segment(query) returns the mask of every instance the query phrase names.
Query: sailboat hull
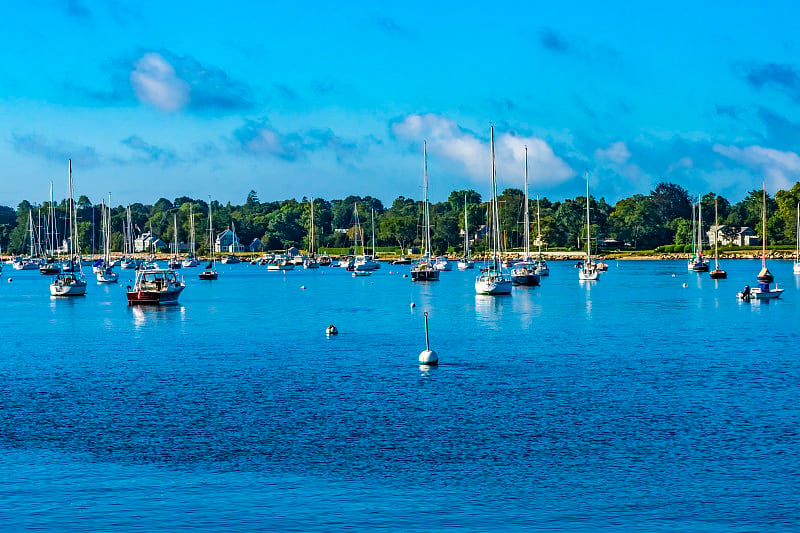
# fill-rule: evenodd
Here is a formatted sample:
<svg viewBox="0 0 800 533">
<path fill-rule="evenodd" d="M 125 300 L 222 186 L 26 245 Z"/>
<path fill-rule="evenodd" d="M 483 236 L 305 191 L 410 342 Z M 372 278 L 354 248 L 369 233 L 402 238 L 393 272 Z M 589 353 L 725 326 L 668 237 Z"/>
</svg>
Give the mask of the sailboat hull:
<svg viewBox="0 0 800 533">
<path fill-rule="evenodd" d="M 439 271 L 435 270 L 411 270 L 411 281 L 439 281 Z"/>
<path fill-rule="evenodd" d="M 717 269 L 710 272 L 710 278 L 713 279 L 726 279 L 727 275 L 726 271 L 719 269 Z"/>
<path fill-rule="evenodd" d="M 70 282 L 69 281 L 63 282 L 60 280 L 50 285 L 50 291 L 52 296 L 80 296 L 85 295 L 87 286 L 85 281 L 78 280 Z"/>
</svg>

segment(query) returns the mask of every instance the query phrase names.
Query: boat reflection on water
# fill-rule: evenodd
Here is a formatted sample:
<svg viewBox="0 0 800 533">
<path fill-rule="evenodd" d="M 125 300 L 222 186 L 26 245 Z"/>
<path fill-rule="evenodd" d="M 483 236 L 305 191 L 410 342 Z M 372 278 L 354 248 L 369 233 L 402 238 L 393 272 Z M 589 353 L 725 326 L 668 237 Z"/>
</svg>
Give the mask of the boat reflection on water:
<svg viewBox="0 0 800 533">
<path fill-rule="evenodd" d="M 493 329 L 500 329 L 499 326 L 503 319 L 503 311 L 507 305 L 513 305 L 513 299 L 509 294 L 503 295 L 495 295 L 475 294 L 475 307 L 476 319 L 482 324 L 490 327 Z"/>
<path fill-rule="evenodd" d="M 156 323 L 164 323 L 171 320 L 175 320 L 176 316 L 181 321 L 185 320 L 186 314 L 186 307 L 179 305 L 173 305 L 169 306 L 129 306 L 128 308 L 131 312 L 133 316 L 134 325 L 137 329 L 149 325 Z"/>
</svg>

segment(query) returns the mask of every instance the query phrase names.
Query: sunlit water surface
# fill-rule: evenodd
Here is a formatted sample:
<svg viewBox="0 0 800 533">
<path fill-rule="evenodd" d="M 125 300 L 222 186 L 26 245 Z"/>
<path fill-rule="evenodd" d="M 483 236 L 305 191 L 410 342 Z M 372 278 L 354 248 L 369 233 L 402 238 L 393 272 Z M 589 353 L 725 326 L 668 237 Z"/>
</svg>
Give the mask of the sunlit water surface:
<svg viewBox="0 0 800 533">
<path fill-rule="evenodd" d="M 366 530 L 382 528 L 407 531 L 489 530 L 616 531 L 795 531 L 800 520 L 799 356 L 800 284 L 787 261 L 769 263 L 785 293 L 780 301 L 741 304 L 734 296 L 746 283 L 753 285 L 760 263 L 727 261 L 728 281 L 686 272 L 685 262 L 619 261 L 598 282 L 580 283 L 572 263 L 551 263 L 552 274 L 539 287 L 517 288 L 506 298 L 474 295 L 474 272 L 444 272 L 439 283 L 411 284 L 407 267 L 385 266 L 371 277 L 355 278 L 338 268 L 280 273 L 245 264 L 222 266 L 216 283 L 197 280 L 198 269 L 182 269 L 188 283 L 178 306 L 156 309 L 127 307 L 124 292 L 131 271 L 123 271 L 121 285 L 94 285 L 82 299 L 51 299 L 45 277 L 4 266 L 0 288 L 0 530 L 143 531 Z M 440 367 L 420 368 L 416 359 L 425 346 L 423 312 L 429 311 L 431 348 L 440 353 Z M 326 325 L 335 324 L 342 334 L 327 338 Z"/>
</svg>

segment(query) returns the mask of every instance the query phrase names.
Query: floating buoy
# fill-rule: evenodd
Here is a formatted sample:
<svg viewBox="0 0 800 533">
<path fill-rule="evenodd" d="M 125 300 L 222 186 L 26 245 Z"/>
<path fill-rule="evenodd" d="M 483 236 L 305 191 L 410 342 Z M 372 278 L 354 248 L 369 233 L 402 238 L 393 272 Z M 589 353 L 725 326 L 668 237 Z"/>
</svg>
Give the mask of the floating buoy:
<svg viewBox="0 0 800 533">
<path fill-rule="evenodd" d="M 410 308 L 413 309 L 414 309 L 415 305 L 415 303 L 413 302 L 410 303 Z"/>
<path fill-rule="evenodd" d="M 300 287 L 301 290 L 305 290 L 306 288 L 304 285 Z"/>
<path fill-rule="evenodd" d="M 8 279 L 8 283 L 10 283 L 14 280 L 13 279 L 9 277 Z"/>
<path fill-rule="evenodd" d="M 688 287 L 688 283 L 683 283 L 683 285 L 682 285 L 684 288 Z"/>
<path fill-rule="evenodd" d="M 428 312 L 424 312 L 425 322 L 425 329 L 426 345 L 426 349 L 420 353 L 419 358 L 419 363 L 426 365 L 438 365 L 438 356 L 435 351 L 431 350 L 429 344 L 428 319 Z"/>
<path fill-rule="evenodd" d="M 677 276 L 673 273 L 672 276 L 673 278 Z"/>
<path fill-rule="evenodd" d="M 329 336 L 336 335 L 338 334 L 338 330 L 335 325 L 331 324 L 326 329 L 326 334 Z"/>
</svg>

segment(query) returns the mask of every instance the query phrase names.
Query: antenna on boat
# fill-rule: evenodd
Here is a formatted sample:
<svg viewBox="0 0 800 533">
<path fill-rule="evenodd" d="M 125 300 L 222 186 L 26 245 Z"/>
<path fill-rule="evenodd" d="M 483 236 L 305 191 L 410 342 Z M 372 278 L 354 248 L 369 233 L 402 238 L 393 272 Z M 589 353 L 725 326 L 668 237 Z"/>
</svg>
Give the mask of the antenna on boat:
<svg viewBox="0 0 800 533">
<path fill-rule="evenodd" d="M 425 333 L 426 349 L 420 353 L 419 358 L 419 362 L 424 365 L 438 365 L 438 356 L 435 351 L 431 350 L 429 344 L 428 311 L 424 312 L 425 328 Z"/>
</svg>

